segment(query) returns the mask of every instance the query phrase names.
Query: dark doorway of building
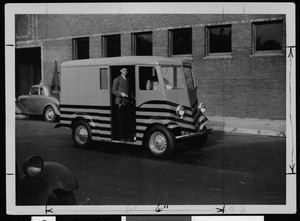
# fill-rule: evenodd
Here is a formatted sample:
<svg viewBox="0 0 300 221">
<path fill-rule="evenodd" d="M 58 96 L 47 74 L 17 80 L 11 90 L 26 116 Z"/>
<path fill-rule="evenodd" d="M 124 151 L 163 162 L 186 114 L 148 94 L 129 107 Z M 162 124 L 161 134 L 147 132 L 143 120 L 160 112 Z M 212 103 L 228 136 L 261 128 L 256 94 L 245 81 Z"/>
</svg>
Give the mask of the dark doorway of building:
<svg viewBox="0 0 300 221">
<path fill-rule="evenodd" d="M 39 47 L 35 47 L 33 48 L 16 49 L 16 74 L 15 78 L 16 94 L 16 98 L 21 95 L 24 94 L 28 94 L 31 86 L 37 84 L 39 84 L 41 80 L 41 48 Z"/>
</svg>

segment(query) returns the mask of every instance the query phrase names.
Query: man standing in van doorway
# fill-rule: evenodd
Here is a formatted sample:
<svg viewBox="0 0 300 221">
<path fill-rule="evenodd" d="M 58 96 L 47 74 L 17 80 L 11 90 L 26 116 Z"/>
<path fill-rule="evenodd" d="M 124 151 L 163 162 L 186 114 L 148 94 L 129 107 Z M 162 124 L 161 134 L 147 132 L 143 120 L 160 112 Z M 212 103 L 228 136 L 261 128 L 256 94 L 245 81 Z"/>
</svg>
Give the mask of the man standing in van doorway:
<svg viewBox="0 0 300 221">
<path fill-rule="evenodd" d="M 115 105 L 117 110 L 117 124 L 114 124 L 116 128 L 116 139 L 126 141 L 133 141 L 134 136 L 133 123 L 134 119 L 133 118 L 133 104 L 132 100 L 133 100 L 131 83 L 129 78 L 128 77 L 128 72 L 127 68 L 123 68 L 121 69 L 120 70 L 121 74 L 113 80 L 112 92 L 116 97 L 115 101 Z"/>
</svg>

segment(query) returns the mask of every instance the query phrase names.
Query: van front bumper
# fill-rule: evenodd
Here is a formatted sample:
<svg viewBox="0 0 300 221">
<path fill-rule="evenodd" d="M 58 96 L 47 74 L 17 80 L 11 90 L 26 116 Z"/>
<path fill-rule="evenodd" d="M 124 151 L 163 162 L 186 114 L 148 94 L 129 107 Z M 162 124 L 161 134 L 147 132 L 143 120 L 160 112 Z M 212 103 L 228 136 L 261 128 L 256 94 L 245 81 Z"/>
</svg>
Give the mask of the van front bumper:
<svg viewBox="0 0 300 221">
<path fill-rule="evenodd" d="M 208 129 L 194 133 L 187 134 L 183 135 L 176 136 L 175 139 L 178 140 L 184 140 L 193 138 L 198 137 L 199 137 L 210 134 L 214 131 L 211 129 Z"/>
</svg>

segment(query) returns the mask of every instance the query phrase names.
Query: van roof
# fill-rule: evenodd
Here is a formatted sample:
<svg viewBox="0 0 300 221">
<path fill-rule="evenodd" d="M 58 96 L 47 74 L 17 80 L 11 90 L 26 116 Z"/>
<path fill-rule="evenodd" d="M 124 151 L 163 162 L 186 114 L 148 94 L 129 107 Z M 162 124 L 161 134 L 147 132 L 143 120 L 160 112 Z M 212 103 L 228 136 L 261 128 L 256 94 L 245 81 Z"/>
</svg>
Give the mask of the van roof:
<svg viewBox="0 0 300 221">
<path fill-rule="evenodd" d="M 123 56 L 121 57 L 99 58 L 91 59 L 87 59 L 68 61 L 62 63 L 60 67 L 65 67 L 86 66 L 94 66 L 103 65 L 107 66 L 126 65 L 134 65 L 138 64 L 145 65 L 159 65 L 157 64 L 166 65 L 177 65 L 190 64 L 189 62 L 178 59 L 166 57 L 156 56 Z"/>
</svg>

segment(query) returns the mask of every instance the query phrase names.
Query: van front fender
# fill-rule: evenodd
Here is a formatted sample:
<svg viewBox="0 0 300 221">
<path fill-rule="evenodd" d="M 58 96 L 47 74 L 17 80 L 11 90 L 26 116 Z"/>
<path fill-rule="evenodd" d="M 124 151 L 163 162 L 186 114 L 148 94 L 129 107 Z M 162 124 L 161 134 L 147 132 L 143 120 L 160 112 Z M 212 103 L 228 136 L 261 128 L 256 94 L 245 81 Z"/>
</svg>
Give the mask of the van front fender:
<svg viewBox="0 0 300 221">
<path fill-rule="evenodd" d="M 154 117 L 150 119 L 145 122 L 146 125 L 160 124 L 165 126 L 169 129 L 172 130 L 180 127 L 179 126 L 179 125 L 171 120 L 166 119 L 162 119 L 159 117 Z"/>
</svg>

